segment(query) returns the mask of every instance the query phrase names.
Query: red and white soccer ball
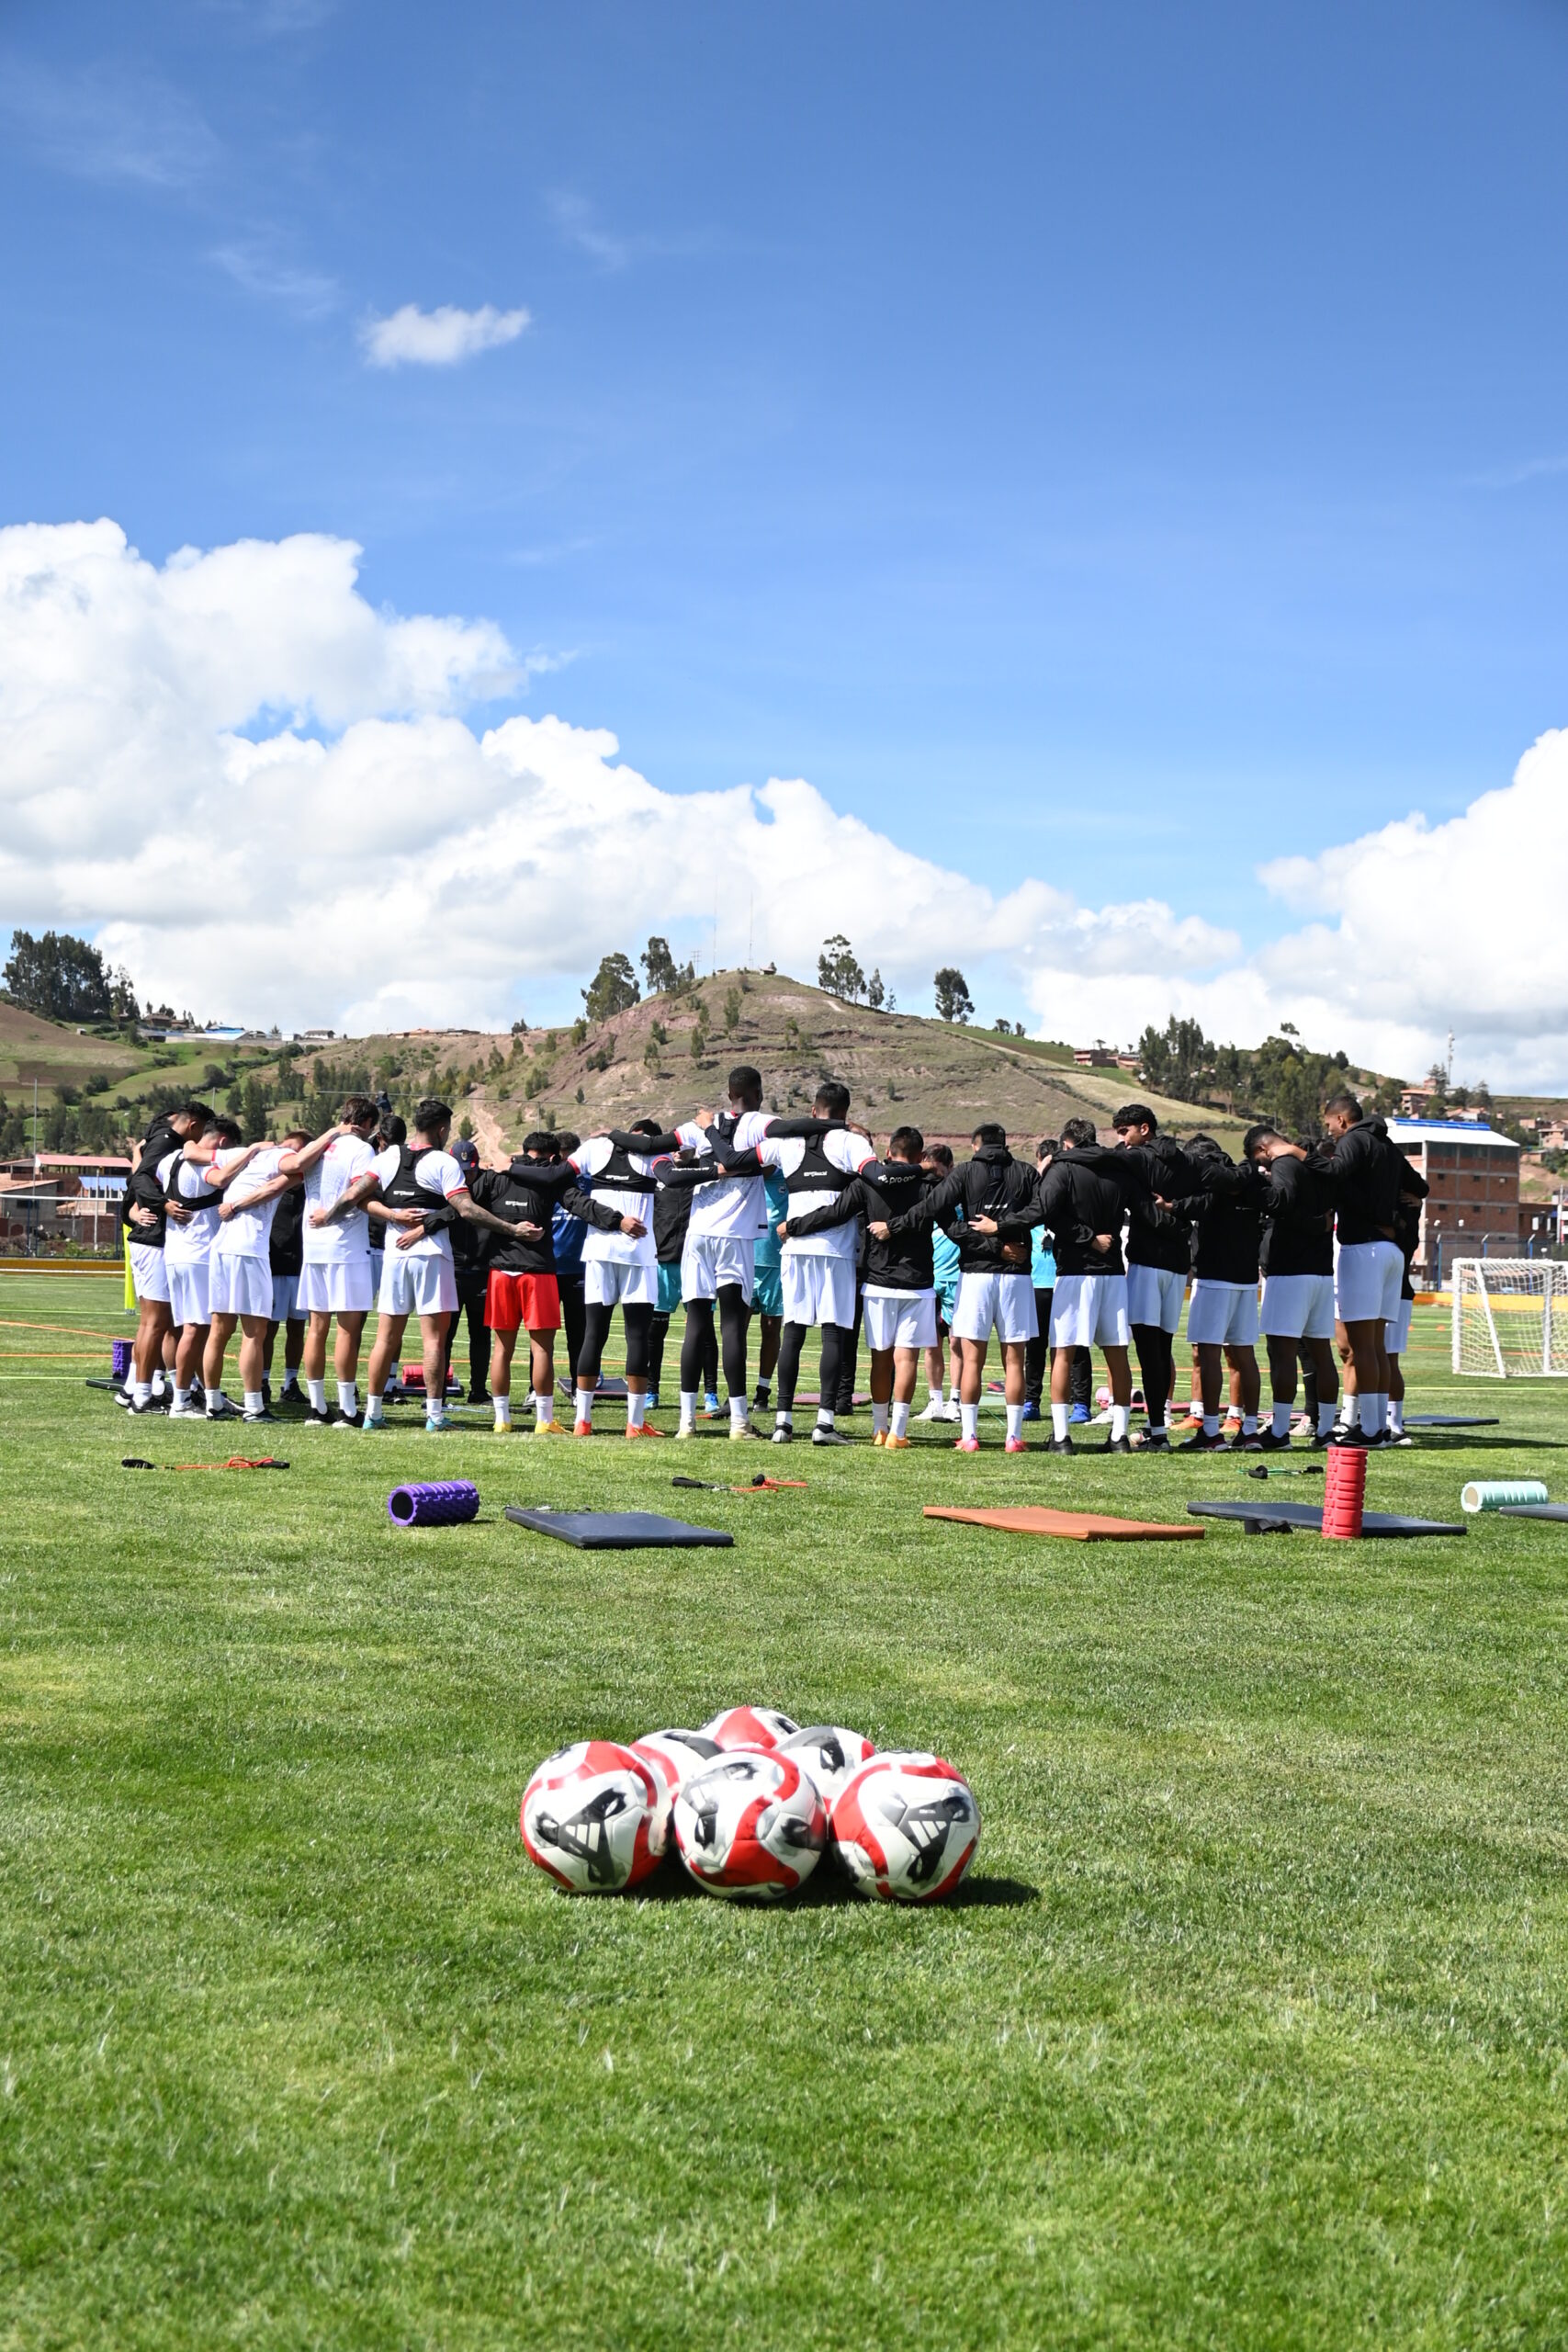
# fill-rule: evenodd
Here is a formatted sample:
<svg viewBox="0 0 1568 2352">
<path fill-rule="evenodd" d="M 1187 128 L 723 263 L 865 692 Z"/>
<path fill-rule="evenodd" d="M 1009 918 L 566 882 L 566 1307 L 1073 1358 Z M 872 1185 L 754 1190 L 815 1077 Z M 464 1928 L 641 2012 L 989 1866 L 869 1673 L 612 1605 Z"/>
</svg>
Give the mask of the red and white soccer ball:
<svg viewBox="0 0 1568 2352">
<path fill-rule="evenodd" d="M 724 1896 L 774 1902 L 798 1890 L 815 1870 L 827 1843 L 827 1812 L 818 1790 L 796 1759 L 776 1749 L 732 1748 L 693 1773 L 681 1789 L 672 1811 L 675 1845 L 689 1872 L 704 1890 Z"/>
<path fill-rule="evenodd" d="M 794 1733 L 782 1743 L 782 1751 L 795 1757 L 806 1769 L 829 1808 L 850 1780 L 876 1752 L 873 1743 L 860 1735 L 842 1726 L 813 1725 Z"/>
<path fill-rule="evenodd" d="M 859 1890 L 880 1900 L 914 1903 L 938 1902 L 954 1892 L 970 1866 L 980 1838 L 980 1818 L 974 1794 L 964 1778 L 944 1759 L 925 1752 L 888 1752 L 874 1757 L 851 1779 L 832 1805 L 829 1829 L 834 1849 Z"/>
<path fill-rule="evenodd" d="M 667 1729 L 649 1734 L 631 1743 L 631 1753 L 648 1765 L 659 1792 L 667 1840 L 671 1813 L 682 1784 L 704 1762 L 721 1753 L 714 1740 L 694 1730 Z"/>
<path fill-rule="evenodd" d="M 721 1712 L 700 1728 L 702 1736 L 713 1741 L 721 1750 L 746 1747 L 775 1748 L 798 1730 L 798 1725 L 785 1714 L 771 1709 L 739 1706 Z"/>
<path fill-rule="evenodd" d="M 637 1884 L 656 1868 L 667 1845 L 668 1812 L 650 1766 L 626 1747 L 608 1740 L 592 1740 L 572 1745 L 545 1759 L 536 1770 L 525 1792 L 521 1810 L 521 1837 L 531 1860 L 569 1892 L 612 1894 Z"/>
</svg>

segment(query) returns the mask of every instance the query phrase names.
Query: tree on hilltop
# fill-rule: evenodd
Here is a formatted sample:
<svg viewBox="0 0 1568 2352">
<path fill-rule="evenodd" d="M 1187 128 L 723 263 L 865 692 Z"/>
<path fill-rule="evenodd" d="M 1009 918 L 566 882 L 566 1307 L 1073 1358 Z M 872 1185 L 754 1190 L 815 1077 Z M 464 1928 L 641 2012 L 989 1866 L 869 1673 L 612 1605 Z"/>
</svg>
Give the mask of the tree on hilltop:
<svg viewBox="0 0 1568 2352">
<path fill-rule="evenodd" d="M 624 953 L 616 951 L 603 957 L 594 979 L 589 988 L 581 991 L 587 1016 L 591 1021 L 601 1021 L 631 1009 L 640 1001 L 640 991 L 635 971 L 629 959 Z"/>
<path fill-rule="evenodd" d="M 956 967 L 941 967 L 934 976 L 935 1004 L 938 1014 L 944 1022 L 966 1023 L 974 1011 L 974 1004 L 964 974 Z"/>
</svg>

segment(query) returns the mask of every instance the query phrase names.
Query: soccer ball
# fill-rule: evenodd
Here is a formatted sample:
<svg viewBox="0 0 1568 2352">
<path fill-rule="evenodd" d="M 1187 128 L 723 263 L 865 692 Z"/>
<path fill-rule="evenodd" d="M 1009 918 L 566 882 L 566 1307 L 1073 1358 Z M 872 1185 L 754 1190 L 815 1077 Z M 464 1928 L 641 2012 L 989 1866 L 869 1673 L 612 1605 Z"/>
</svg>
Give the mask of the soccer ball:
<svg viewBox="0 0 1568 2352">
<path fill-rule="evenodd" d="M 570 1892 L 613 1893 L 637 1884 L 656 1868 L 667 1843 L 667 1812 L 650 1766 L 626 1747 L 613 1741 L 592 1740 L 573 1745 L 546 1758 L 533 1774 L 523 1796 L 520 1825 L 523 1841 L 531 1860 Z"/>
<path fill-rule="evenodd" d="M 827 1815 L 820 1794 L 798 1760 L 775 1749 L 733 1748 L 692 1774 L 676 1796 L 672 1829 L 677 1849 L 691 1875 L 707 1891 L 721 1895 L 775 1901 L 796 1890 L 812 1874 L 827 1842 Z"/>
<path fill-rule="evenodd" d="M 834 1848 L 859 1890 L 884 1901 L 928 1904 L 953 1894 L 969 1868 L 981 1834 L 978 1809 L 968 1782 L 945 1760 L 925 1752 L 889 1752 L 876 1756 L 852 1777 L 832 1805 L 829 1828 Z"/>
<path fill-rule="evenodd" d="M 744 1747 L 769 1749 L 778 1747 L 799 1728 L 792 1719 L 775 1710 L 740 1706 L 723 1711 L 702 1726 L 702 1736 L 713 1741 L 719 1748 L 728 1750 Z"/>
<path fill-rule="evenodd" d="M 649 1734 L 631 1743 L 631 1753 L 642 1760 L 651 1773 L 659 1794 L 666 1843 L 671 1807 L 683 1781 L 704 1761 L 721 1753 L 715 1742 L 695 1731 L 669 1729 Z"/>
<path fill-rule="evenodd" d="M 876 1753 L 874 1744 L 858 1734 L 840 1726 L 814 1725 L 793 1734 L 781 1744 L 781 1751 L 795 1756 L 804 1766 L 829 1807 L 855 1772 Z"/>
</svg>

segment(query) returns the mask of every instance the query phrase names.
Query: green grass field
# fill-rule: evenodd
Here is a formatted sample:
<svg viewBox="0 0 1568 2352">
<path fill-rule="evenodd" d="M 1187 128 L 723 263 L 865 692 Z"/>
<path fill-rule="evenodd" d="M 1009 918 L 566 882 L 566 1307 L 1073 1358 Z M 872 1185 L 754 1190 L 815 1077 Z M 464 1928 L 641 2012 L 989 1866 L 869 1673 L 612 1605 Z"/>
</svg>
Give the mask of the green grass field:
<svg viewBox="0 0 1568 2352">
<path fill-rule="evenodd" d="M 1568 1530 L 1489 1520 L 1461 1541 L 1345 1546 L 1213 1529 L 1201 1545 L 1079 1548 L 923 1521 L 922 1501 L 1039 1499 L 1172 1517 L 1199 1494 L 1257 1494 L 1235 1463 L 1012 1459 L 957 1460 L 940 1429 L 907 1454 L 792 1453 L 804 1494 L 671 1496 L 671 1475 L 741 1476 L 781 1457 L 709 1437 L 684 1448 L 496 1441 L 479 1419 L 455 1438 L 274 1430 L 288 1475 L 131 1475 L 119 1458 L 219 1459 L 204 1430 L 125 1418 L 83 1382 L 127 1325 L 113 1284 L 85 1277 L 0 1281 L 0 2346 L 1551 2346 L 1568 2339 Z M 939 1914 L 886 1911 L 818 1887 L 796 1908 L 750 1913 L 664 1884 L 649 1899 L 568 1900 L 525 1863 L 515 1813 L 530 1766 L 588 1731 L 628 1736 L 747 1699 L 944 1751 L 972 1778 L 986 1827 L 967 1899 Z M 1437 1311 L 1423 1311 L 1412 1406 L 1498 1410 L 1504 1426 L 1372 1462 L 1371 1500 L 1452 1519 L 1467 1475 L 1540 1475 L 1568 1498 L 1568 1400 L 1540 1385 L 1450 1382 Z M 685 1506 L 737 1535 L 732 1552 L 587 1556 L 522 1533 L 500 1506 L 524 1499 Z M 478 1526 L 410 1535 L 389 1527 L 388 1487 L 436 1464 L 481 1485 Z"/>
</svg>

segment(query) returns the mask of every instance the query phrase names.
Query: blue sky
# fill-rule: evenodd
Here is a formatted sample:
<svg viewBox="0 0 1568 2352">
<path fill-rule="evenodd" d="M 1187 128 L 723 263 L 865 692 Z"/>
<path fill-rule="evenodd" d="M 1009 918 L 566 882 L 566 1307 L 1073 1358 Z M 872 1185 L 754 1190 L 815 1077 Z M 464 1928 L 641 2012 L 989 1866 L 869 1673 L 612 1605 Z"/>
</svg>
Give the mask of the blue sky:
<svg viewBox="0 0 1568 2352">
<path fill-rule="evenodd" d="M 1156 897 L 1263 945 L 1282 920 L 1254 869 L 1353 839 L 1419 808 L 1436 823 L 1506 781 L 1530 740 L 1562 719 L 1568 550 L 1566 9 L 1560 6 L 1154 6 L 578 7 L 193 4 L 52 7 L 1 6 L 0 298 L 0 523 L 114 516 L 143 555 L 320 530 L 363 544 L 362 594 L 400 611 L 492 617 L 515 647 L 559 661 L 522 707 L 615 730 L 625 758 L 668 792 L 805 775 L 831 803 L 1001 893 L 1030 873 L 1092 902 Z M 368 368 L 360 331 L 404 304 L 527 307 L 527 330 L 458 368 Z"/>
</svg>

